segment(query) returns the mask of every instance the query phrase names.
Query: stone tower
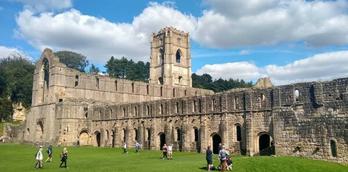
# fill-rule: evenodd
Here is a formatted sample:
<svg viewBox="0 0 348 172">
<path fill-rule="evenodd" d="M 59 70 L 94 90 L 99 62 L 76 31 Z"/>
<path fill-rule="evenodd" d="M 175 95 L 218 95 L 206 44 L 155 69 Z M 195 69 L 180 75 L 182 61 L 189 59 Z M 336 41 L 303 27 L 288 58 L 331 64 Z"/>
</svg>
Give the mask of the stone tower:
<svg viewBox="0 0 348 172">
<path fill-rule="evenodd" d="M 189 34 L 178 30 L 172 27 L 167 27 L 160 30 L 157 34 L 153 34 L 151 45 L 151 53 L 150 76 L 150 83 L 155 84 L 190 87 L 192 86 L 191 73 L 191 59 L 189 41 Z"/>
</svg>

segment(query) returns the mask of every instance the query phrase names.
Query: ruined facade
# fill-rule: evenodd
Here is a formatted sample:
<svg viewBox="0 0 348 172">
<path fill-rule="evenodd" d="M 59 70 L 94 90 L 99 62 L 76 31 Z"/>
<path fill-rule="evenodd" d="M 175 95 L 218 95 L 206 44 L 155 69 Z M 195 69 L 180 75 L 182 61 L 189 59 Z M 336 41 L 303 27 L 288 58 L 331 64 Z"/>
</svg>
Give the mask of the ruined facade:
<svg viewBox="0 0 348 172">
<path fill-rule="evenodd" d="M 111 78 L 106 76 L 90 75 L 68 68 L 55 57 L 51 50 L 46 49 L 37 64 L 34 77 L 32 107 L 18 138 L 26 142 L 59 144 L 64 145 L 86 145 L 119 147 L 125 142 L 131 147 L 137 142 L 141 143 L 145 149 L 160 149 L 164 143 L 173 144 L 175 150 L 203 152 L 209 144 L 213 147 L 213 152 L 217 151 L 218 144 L 222 143 L 235 154 L 258 155 L 268 154 L 302 156 L 333 160 L 348 163 L 348 78 L 338 79 L 326 82 L 311 82 L 272 87 L 267 80 L 260 83 L 258 87 L 243 89 L 236 89 L 215 94 L 211 91 L 191 87 L 191 60 L 189 46 L 188 34 L 172 28 L 165 28 L 153 36 L 151 51 L 151 74 L 149 83 L 140 82 Z"/>
</svg>

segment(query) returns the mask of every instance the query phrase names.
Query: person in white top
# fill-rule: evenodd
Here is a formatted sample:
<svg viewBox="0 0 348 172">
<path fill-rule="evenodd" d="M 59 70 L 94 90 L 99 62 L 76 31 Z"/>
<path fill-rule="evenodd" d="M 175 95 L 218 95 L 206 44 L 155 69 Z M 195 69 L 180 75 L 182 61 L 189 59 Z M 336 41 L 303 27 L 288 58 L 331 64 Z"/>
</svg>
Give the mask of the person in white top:
<svg viewBox="0 0 348 172">
<path fill-rule="evenodd" d="M 123 147 L 124 153 L 128 153 L 127 149 L 127 145 L 125 141 Z"/>
<path fill-rule="evenodd" d="M 35 168 L 42 168 L 43 166 L 43 162 L 41 161 L 43 161 L 42 146 L 40 146 L 38 151 L 37 152 L 35 156 L 36 161 Z"/>
<path fill-rule="evenodd" d="M 173 148 L 173 144 L 172 144 L 168 146 L 168 159 L 172 159 Z"/>
<path fill-rule="evenodd" d="M 225 146 L 222 146 L 222 148 L 219 152 L 220 165 L 221 171 L 223 171 L 227 170 L 227 159 L 229 155 L 229 153 L 226 149 L 225 151 Z"/>
</svg>

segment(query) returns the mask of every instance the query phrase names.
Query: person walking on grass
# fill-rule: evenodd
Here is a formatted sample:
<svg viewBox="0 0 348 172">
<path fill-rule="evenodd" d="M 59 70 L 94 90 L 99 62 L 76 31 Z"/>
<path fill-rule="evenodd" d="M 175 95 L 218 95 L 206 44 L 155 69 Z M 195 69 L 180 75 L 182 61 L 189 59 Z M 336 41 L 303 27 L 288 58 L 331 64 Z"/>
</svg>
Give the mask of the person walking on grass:
<svg viewBox="0 0 348 172">
<path fill-rule="evenodd" d="M 220 166 L 221 171 L 226 171 L 227 169 L 227 158 L 229 155 L 228 151 L 226 149 L 225 151 L 225 146 L 222 146 L 222 148 L 219 152 Z"/>
<path fill-rule="evenodd" d="M 47 149 L 48 158 L 47 158 L 45 162 L 52 162 L 52 158 L 53 150 L 52 145 L 49 145 Z"/>
<path fill-rule="evenodd" d="M 173 156 L 172 158 L 173 152 L 173 144 L 172 144 L 168 145 L 167 149 L 168 147 L 167 151 L 168 153 L 167 152 L 168 158 L 168 159 L 172 160 Z"/>
<path fill-rule="evenodd" d="M 124 142 L 123 149 L 124 152 L 122 153 L 128 153 L 127 148 L 127 146 L 126 142 Z"/>
<path fill-rule="evenodd" d="M 37 152 L 35 156 L 36 161 L 35 168 L 42 168 L 43 166 L 43 157 L 42 150 L 42 146 L 40 146 L 38 151 Z"/>
<path fill-rule="evenodd" d="M 137 142 L 136 141 L 135 148 L 136 153 L 138 153 L 140 150 L 140 144 Z"/>
<path fill-rule="evenodd" d="M 168 159 L 167 152 L 168 152 L 168 148 L 166 144 L 164 144 L 162 148 L 162 152 L 163 154 L 162 159 L 166 159 L 164 158 Z"/>
<path fill-rule="evenodd" d="M 206 157 L 207 165 L 207 169 L 209 172 L 212 168 L 213 162 L 213 153 L 211 149 L 211 146 L 208 146 L 206 152 Z"/>
<path fill-rule="evenodd" d="M 67 162 L 68 156 L 68 152 L 66 147 L 64 147 L 62 152 L 61 155 L 61 161 L 60 168 L 67 168 Z M 63 165 L 64 163 L 64 167 Z"/>
</svg>

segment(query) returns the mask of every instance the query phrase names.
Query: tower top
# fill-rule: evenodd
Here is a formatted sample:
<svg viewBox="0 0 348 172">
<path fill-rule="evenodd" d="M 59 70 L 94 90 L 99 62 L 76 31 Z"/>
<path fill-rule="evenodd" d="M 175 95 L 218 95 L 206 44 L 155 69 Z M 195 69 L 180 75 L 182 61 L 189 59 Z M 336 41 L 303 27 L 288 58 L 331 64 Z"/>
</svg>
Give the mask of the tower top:
<svg viewBox="0 0 348 172">
<path fill-rule="evenodd" d="M 189 36 L 189 33 L 187 32 L 182 31 L 174 27 L 170 26 L 166 27 L 165 27 L 161 29 L 156 33 L 153 33 L 153 36 L 162 34 L 166 34 L 167 32 L 167 34 L 171 32 L 175 33 L 182 36 Z"/>
<path fill-rule="evenodd" d="M 156 84 L 187 87 L 192 87 L 191 74 L 191 61 L 189 41 L 189 33 L 179 30 L 173 27 L 164 27 L 158 33 L 153 33 L 151 45 L 151 52 L 150 75 L 150 83 Z"/>
</svg>

